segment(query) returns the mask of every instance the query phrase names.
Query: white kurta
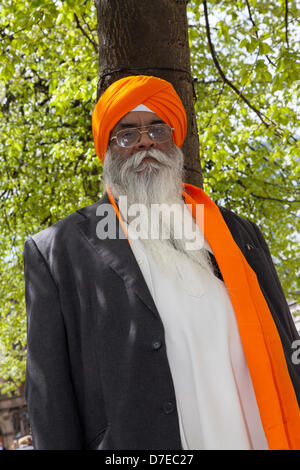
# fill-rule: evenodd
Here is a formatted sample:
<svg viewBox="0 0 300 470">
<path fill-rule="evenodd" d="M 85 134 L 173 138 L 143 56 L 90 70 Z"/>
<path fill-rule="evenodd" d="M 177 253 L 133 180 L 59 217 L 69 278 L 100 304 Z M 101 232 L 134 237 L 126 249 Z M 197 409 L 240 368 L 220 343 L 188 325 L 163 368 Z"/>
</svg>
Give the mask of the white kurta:
<svg viewBox="0 0 300 470">
<path fill-rule="evenodd" d="M 174 250 L 172 266 L 165 268 L 161 263 L 159 258 L 147 251 L 141 241 L 129 238 L 132 249 L 155 303 L 163 323 L 165 331 L 166 348 L 175 390 L 182 445 L 184 450 L 211 449 L 259 450 L 268 449 L 250 376 L 245 358 L 231 301 L 224 283 L 217 278 L 210 276 L 194 262 Z"/>
</svg>

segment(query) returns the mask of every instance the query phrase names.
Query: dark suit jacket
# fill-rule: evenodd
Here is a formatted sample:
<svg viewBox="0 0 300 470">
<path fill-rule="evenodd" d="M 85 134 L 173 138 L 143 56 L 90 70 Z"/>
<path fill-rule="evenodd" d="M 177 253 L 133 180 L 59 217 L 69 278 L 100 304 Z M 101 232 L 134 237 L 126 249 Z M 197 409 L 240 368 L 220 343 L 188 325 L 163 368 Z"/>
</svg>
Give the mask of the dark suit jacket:
<svg viewBox="0 0 300 470">
<path fill-rule="evenodd" d="M 76 212 L 27 240 L 24 249 L 26 297 L 28 321 L 28 353 L 26 379 L 26 395 L 35 449 L 176 449 L 181 449 L 180 435 L 174 388 L 166 352 L 163 324 L 144 279 L 126 238 L 100 240 L 95 233 L 100 218 L 95 213 L 99 205 L 110 203 L 105 194 L 100 201 Z M 256 273 L 262 290 L 273 316 L 281 338 L 291 378 L 300 403 L 300 366 L 292 363 L 291 341 L 299 339 L 266 244 L 258 228 L 253 223 L 242 219 L 227 209 L 219 208 L 237 244 Z M 117 218 L 113 210 L 109 218 L 118 225 Z"/>
</svg>

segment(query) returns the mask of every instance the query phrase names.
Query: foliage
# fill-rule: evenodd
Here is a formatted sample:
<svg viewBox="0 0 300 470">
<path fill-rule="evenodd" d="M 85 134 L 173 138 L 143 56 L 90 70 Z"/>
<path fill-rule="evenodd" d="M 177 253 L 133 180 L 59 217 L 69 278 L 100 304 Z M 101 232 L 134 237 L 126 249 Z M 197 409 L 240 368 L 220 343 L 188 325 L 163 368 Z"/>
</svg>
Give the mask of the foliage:
<svg viewBox="0 0 300 470">
<path fill-rule="evenodd" d="M 296 53 L 297 11 L 295 1 L 238 0 L 234 2 L 227 0 L 192 0 L 188 5 L 190 32 L 191 63 L 197 97 L 196 107 L 205 190 L 218 202 L 257 223 L 261 227 L 273 255 L 276 266 L 287 297 L 299 300 L 299 268 L 300 190 L 299 186 L 300 166 L 299 144 L 296 133 L 297 127 L 296 101 L 299 90 L 299 64 Z"/>
<path fill-rule="evenodd" d="M 0 12 L 1 56 L 5 58 L 1 65 L 0 75 L 1 111 L 0 170 L 1 174 L 0 203 L 2 227 L 0 239 L 1 273 L 1 329 L 0 354 L 2 354 L 0 376 L 8 380 L 2 388 L 5 393 L 13 390 L 24 381 L 26 341 L 26 319 L 24 301 L 23 261 L 22 252 L 25 239 L 79 208 L 97 200 L 101 189 L 99 160 L 95 155 L 91 135 L 91 114 L 96 98 L 98 50 L 97 52 L 96 12 L 92 2 L 37 0 L 20 3 L 8 0 Z"/>
<path fill-rule="evenodd" d="M 92 0 L 28 0 L 23 3 L 6 0 L 0 10 L 1 61 L 0 68 L 0 175 L 0 208 L 2 227 L 0 238 L 1 278 L 0 337 L 0 376 L 6 380 L 2 386 L 2 392 L 14 392 L 24 380 L 26 349 L 26 324 L 22 252 L 25 239 L 79 208 L 95 201 L 102 192 L 101 167 L 93 148 L 91 128 L 91 114 L 96 100 L 97 66 L 98 61 L 96 11 Z M 205 1 L 196 0 L 188 2 L 189 30 L 192 69 L 198 99 L 196 105 L 205 188 L 215 200 L 260 224 L 271 247 L 286 294 L 296 299 L 296 270 L 297 250 L 295 234 L 299 229 L 299 190 L 295 184 L 300 172 L 296 138 L 296 107 L 297 78 L 295 45 L 297 12 L 294 0 L 287 2 L 281 1 L 251 0 L 245 1 L 211 0 L 207 6 L 213 52 L 209 50 L 208 35 L 204 14 Z M 259 113 L 252 109 L 231 86 L 235 87 Z"/>
</svg>

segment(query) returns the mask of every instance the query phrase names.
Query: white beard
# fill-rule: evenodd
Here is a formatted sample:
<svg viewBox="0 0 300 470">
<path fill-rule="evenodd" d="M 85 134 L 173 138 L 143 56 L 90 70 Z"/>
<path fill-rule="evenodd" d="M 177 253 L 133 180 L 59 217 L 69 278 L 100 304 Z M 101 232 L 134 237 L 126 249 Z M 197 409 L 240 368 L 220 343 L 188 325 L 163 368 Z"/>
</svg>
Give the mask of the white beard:
<svg viewBox="0 0 300 470">
<path fill-rule="evenodd" d="M 110 188 L 115 199 L 121 202 L 123 196 L 127 196 L 127 214 L 123 213 L 119 203 L 120 212 L 126 217 L 128 225 L 135 222 L 130 214 L 130 207 L 135 204 L 141 204 L 146 207 L 146 211 L 140 211 L 138 219 L 140 238 L 146 249 L 151 251 L 155 258 L 166 266 L 170 266 L 174 260 L 174 256 L 187 257 L 212 274 L 213 270 L 207 251 L 203 247 L 203 235 L 198 236 L 198 249 L 190 249 L 192 240 L 196 235 L 196 224 L 193 218 L 185 208 L 185 204 L 182 198 L 183 181 L 183 169 L 184 157 L 182 151 L 174 144 L 168 155 L 155 149 L 140 151 L 125 159 L 121 154 L 108 150 L 104 162 L 104 184 Z M 165 205 L 165 209 L 172 207 L 173 217 L 153 217 L 153 204 Z M 155 161 L 144 161 L 144 157 L 153 157 Z M 170 215 L 170 210 L 162 210 L 161 214 L 167 211 Z"/>
</svg>

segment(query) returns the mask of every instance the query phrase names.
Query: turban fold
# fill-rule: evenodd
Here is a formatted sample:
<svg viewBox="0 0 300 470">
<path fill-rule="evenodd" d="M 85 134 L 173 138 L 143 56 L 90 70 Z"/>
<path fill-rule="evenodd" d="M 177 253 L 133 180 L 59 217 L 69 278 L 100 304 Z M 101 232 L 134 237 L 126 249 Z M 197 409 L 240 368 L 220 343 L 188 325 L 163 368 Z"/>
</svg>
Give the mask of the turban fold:
<svg viewBox="0 0 300 470">
<path fill-rule="evenodd" d="M 135 75 L 123 78 L 115 82 L 107 88 L 98 101 L 95 107 L 92 117 L 92 124 L 95 149 L 98 156 L 103 163 L 109 140 L 111 131 L 120 119 L 140 104 L 147 106 L 163 120 L 167 124 L 175 130 L 172 132 L 174 143 L 180 148 L 185 140 L 187 126 L 186 113 L 182 103 L 178 95 L 173 87 L 168 81 L 152 76 Z"/>
</svg>

